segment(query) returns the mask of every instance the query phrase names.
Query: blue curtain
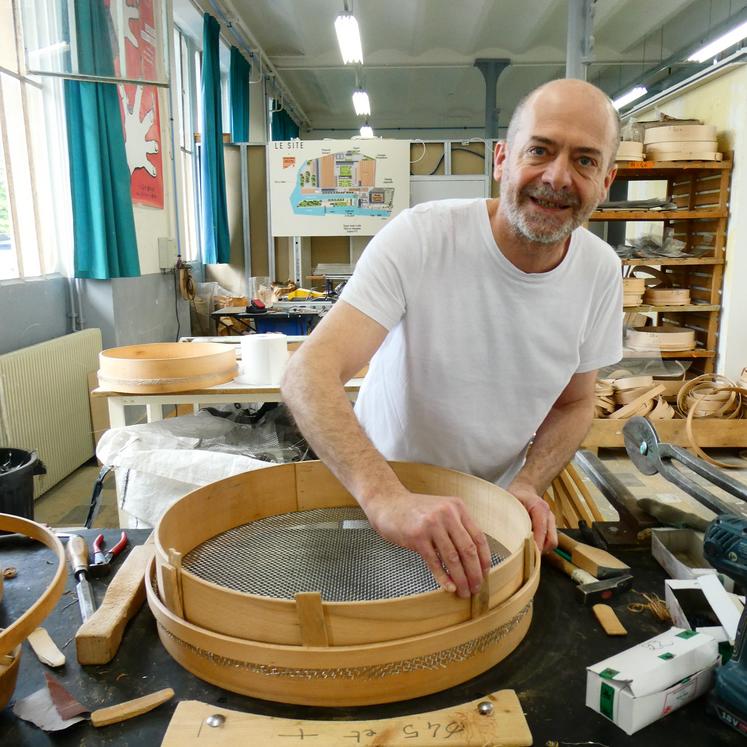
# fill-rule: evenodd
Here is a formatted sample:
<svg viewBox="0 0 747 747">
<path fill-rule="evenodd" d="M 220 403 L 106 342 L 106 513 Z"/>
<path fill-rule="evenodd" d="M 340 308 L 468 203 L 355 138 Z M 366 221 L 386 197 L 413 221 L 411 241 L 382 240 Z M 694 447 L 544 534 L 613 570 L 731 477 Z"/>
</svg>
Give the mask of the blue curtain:
<svg viewBox="0 0 747 747">
<path fill-rule="evenodd" d="M 287 113 L 283 108 L 279 111 L 273 111 L 271 119 L 271 137 L 273 141 L 288 140 L 299 137 L 299 127 Z M 280 104 L 277 100 L 272 100 L 272 108 L 274 109 Z"/>
<path fill-rule="evenodd" d="M 231 130 L 233 143 L 249 142 L 249 102 L 250 90 L 249 86 L 250 72 L 250 65 L 237 48 L 231 46 L 230 51 L 229 85 Z"/>
<path fill-rule="evenodd" d="M 202 137 L 201 152 L 203 260 L 206 264 L 228 263 L 230 256 L 230 247 L 226 201 L 226 188 L 222 130 L 222 116 L 219 53 L 219 24 L 215 18 L 205 12 L 203 28 L 202 85 Z"/>
<path fill-rule="evenodd" d="M 93 83 L 65 80 L 64 89 L 73 215 L 75 277 L 100 279 L 139 276 L 140 271 L 130 188 L 130 174 L 126 156 L 119 98 L 116 85 L 111 83 Z M 92 0 L 75 5 L 75 18 L 79 73 L 103 76 L 114 76 L 113 56 L 110 41 L 110 16 L 102 0 Z"/>
</svg>

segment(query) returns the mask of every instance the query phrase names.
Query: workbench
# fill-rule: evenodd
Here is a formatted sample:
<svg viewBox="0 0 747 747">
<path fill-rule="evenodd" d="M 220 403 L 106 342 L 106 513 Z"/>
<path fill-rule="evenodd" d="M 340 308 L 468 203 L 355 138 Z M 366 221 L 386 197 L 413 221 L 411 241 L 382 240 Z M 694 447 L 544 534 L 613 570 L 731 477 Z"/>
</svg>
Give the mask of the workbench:
<svg viewBox="0 0 747 747">
<path fill-rule="evenodd" d="M 224 325 L 221 319 L 226 318 L 239 323 L 245 332 L 265 333 L 272 332 L 279 332 L 288 335 L 309 335 L 321 318 L 320 310 L 301 309 L 297 310 L 288 310 L 271 308 L 263 311 L 248 311 L 246 307 L 224 307 L 210 313 L 218 328 Z"/>
<path fill-rule="evenodd" d="M 627 603 L 641 599 L 631 592 L 611 602 L 629 633 L 624 637 L 608 637 L 596 622 L 590 609 L 579 604 L 571 580 L 552 568 L 544 568 L 534 603 L 533 621 L 525 639 L 507 659 L 483 675 L 444 692 L 406 702 L 361 708 L 319 709 L 267 702 L 238 695 L 205 683 L 181 668 L 160 645 L 153 617 L 146 605 L 129 625 L 117 656 L 108 665 L 80 667 L 77 662 L 73 637 L 81 619 L 71 577 L 66 592 L 44 625 L 60 648 L 67 642 L 65 667 L 53 672 L 80 702 L 92 708 L 111 705 L 167 687 L 173 687 L 177 697 L 153 711 L 127 722 L 97 729 L 86 722 L 50 735 L 15 717 L 9 707 L 0 713 L 0 745 L 159 745 L 178 700 L 194 699 L 240 711 L 293 718 L 354 719 L 392 717 L 458 705 L 501 689 L 515 689 L 523 707 L 536 746 L 543 747 L 551 740 L 560 744 L 596 742 L 607 747 L 681 745 L 697 747 L 744 745 L 744 738 L 705 712 L 704 698 L 693 702 L 631 736 L 584 705 L 586 676 L 585 667 L 664 631 L 668 626 L 655 620 L 648 612 L 634 614 L 626 610 Z M 0 564 L 17 566 L 18 578 L 6 582 L 5 602 L 0 605 L 0 625 L 6 625 L 45 588 L 44 574 L 53 572 L 49 550 L 16 538 L 0 536 Z M 663 594 L 664 572 L 651 557 L 648 548 L 615 553 L 633 568 L 635 590 Z M 44 667 L 25 642 L 15 697 L 25 697 L 44 685 Z M 130 543 L 142 543 L 149 530 L 131 530 Z M 97 601 L 102 600 L 106 579 L 93 580 Z M 110 547 L 119 536 L 119 529 L 103 531 Z M 327 746 L 297 737 L 288 738 L 288 743 Z M 90 545 L 99 529 L 80 532 Z M 444 745 L 457 744 L 452 740 L 442 740 Z"/>
</svg>

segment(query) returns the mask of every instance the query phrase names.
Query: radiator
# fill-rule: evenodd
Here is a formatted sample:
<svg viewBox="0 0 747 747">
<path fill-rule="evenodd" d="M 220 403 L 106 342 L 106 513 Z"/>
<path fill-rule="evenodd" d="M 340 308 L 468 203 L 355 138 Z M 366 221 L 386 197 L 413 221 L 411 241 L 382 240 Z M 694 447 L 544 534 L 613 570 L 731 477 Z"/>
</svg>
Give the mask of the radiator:
<svg viewBox="0 0 747 747">
<path fill-rule="evenodd" d="M 94 454 L 87 376 L 98 368 L 98 355 L 102 345 L 100 329 L 90 329 L 57 338 L 0 356 L 0 445 L 37 452 L 48 473 L 35 479 L 35 497 L 39 496 L 91 458 Z"/>
</svg>

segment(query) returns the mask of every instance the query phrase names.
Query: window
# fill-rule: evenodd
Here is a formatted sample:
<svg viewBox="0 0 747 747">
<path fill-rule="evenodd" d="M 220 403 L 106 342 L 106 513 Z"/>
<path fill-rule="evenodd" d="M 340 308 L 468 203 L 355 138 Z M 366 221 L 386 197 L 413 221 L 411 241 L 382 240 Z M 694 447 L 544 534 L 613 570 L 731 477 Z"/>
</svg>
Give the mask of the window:
<svg viewBox="0 0 747 747">
<path fill-rule="evenodd" d="M 182 258 L 186 261 L 196 261 L 199 256 L 199 192 L 198 188 L 199 160 L 195 145 L 196 120 L 199 100 L 197 83 L 199 67 L 199 54 L 191 41 L 179 28 L 175 27 L 174 43 L 175 47 L 175 79 L 180 125 L 178 135 L 181 181 L 179 192 L 180 196 L 180 210 L 183 216 Z"/>
<path fill-rule="evenodd" d="M 36 277 L 64 270 L 64 258 L 72 259 L 72 231 L 67 170 L 64 116 L 61 81 L 56 79 L 43 80 L 26 75 L 19 46 L 19 22 L 12 3 L 3 3 L 0 7 L 0 26 L 2 30 L 2 53 L 0 57 L 0 280 Z"/>
</svg>

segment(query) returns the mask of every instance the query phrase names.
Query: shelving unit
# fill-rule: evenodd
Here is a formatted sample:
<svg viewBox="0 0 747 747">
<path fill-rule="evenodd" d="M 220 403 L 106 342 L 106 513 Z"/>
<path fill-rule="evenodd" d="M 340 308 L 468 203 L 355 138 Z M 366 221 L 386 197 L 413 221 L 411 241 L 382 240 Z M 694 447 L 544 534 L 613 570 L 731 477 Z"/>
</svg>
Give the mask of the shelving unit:
<svg viewBox="0 0 747 747">
<path fill-rule="evenodd" d="M 727 230 L 730 181 L 733 162 L 730 153 L 720 162 L 637 162 L 618 165 L 617 181 L 667 181 L 666 197 L 678 206 L 678 210 L 597 210 L 591 216 L 591 221 L 640 221 L 663 222 L 665 230 L 672 227 L 674 237 L 685 243 L 685 251 L 703 255 L 696 257 L 672 258 L 634 258 L 622 260 L 623 265 L 647 265 L 659 268 L 672 278 L 672 285 L 690 289 L 691 304 L 684 306 L 660 306 L 644 305 L 625 307 L 625 311 L 656 312 L 658 324 L 672 324 L 695 329 L 696 348 L 691 351 L 652 353 L 626 351 L 624 359 L 649 358 L 690 359 L 692 374 L 714 372 L 717 346 L 725 247 Z"/>
<path fill-rule="evenodd" d="M 686 252 L 702 255 L 679 258 L 658 257 L 622 259 L 622 265 L 646 265 L 658 268 L 671 277 L 673 285 L 690 289 L 691 303 L 685 306 L 664 306 L 642 305 L 624 308 L 626 312 L 656 312 L 658 324 L 674 324 L 695 330 L 696 349 L 688 351 L 650 353 L 626 350 L 623 359 L 677 359 L 691 361 L 688 377 L 715 371 L 721 304 L 721 299 L 729 207 L 730 184 L 733 159 L 731 154 L 725 154 L 722 162 L 637 162 L 618 165 L 617 181 L 667 181 L 666 197 L 679 207 L 670 211 L 640 210 L 623 211 L 599 210 L 592 214 L 590 221 L 640 221 L 663 222 L 665 229 L 672 227 L 674 237 L 684 242 Z M 694 422 L 695 438 L 701 446 L 747 446 L 747 420 L 704 420 Z M 625 420 L 595 420 L 583 443 L 583 448 L 620 447 L 624 445 L 622 430 Z M 661 440 L 683 446 L 688 446 L 683 420 L 657 421 Z"/>
</svg>

